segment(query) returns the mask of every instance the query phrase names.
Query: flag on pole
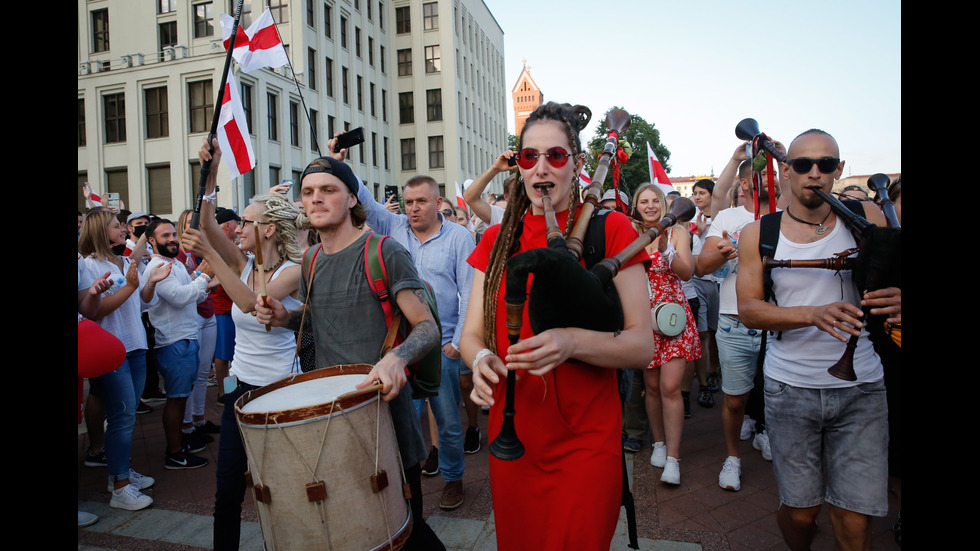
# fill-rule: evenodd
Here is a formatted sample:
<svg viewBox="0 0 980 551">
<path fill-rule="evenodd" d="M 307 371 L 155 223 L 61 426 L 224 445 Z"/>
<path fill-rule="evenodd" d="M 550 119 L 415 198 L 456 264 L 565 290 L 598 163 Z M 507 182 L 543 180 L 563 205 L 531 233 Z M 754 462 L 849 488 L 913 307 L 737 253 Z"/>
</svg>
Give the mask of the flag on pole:
<svg viewBox="0 0 980 551">
<path fill-rule="evenodd" d="M 247 126 L 246 117 L 230 66 L 220 111 L 217 135 L 218 142 L 223 154 L 222 158 L 231 173 L 231 180 L 251 170 L 256 165 L 256 160 Z"/>
<path fill-rule="evenodd" d="M 666 194 L 673 190 L 673 186 L 668 178 L 662 165 L 648 142 L 646 142 L 650 164 L 649 165 L 651 182 L 659 186 L 664 192 Z"/>
<path fill-rule="evenodd" d="M 468 206 L 466 204 L 463 198 L 462 190 L 458 182 L 455 182 L 455 186 L 457 205 L 458 206 L 469 212 Z M 467 179 L 463 184 L 463 189 L 469 186 L 473 181 L 472 179 Z"/>
<path fill-rule="evenodd" d="M 584 163 L 579 175 L 579 180 L 581 187 L 586 188 L 590 186 L 592 182 L 592 178 L 588 174 L 586 170 Z"/>
<path fill-rule="evenodd" d="M 288 58 L 275 26 L 275 22 L 269 8 L 267 6 L 264 12 L 244 32 L 240 26 L 236 38 L 233 56 L 239 64 L 242 71 L 247 73 L 263 67 L 279 67 L 290 64 Z M 231 30 L 233 19 L 226 14 L 222 14 L 221 18 L 224 42 L 226 49 Z"/>
</svg>

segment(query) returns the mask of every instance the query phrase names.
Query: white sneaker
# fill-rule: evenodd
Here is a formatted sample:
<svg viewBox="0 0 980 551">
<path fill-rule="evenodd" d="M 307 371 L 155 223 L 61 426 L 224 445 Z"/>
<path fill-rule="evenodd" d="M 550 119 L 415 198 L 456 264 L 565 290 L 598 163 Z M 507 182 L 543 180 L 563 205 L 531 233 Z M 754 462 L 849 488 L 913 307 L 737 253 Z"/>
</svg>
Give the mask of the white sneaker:
<svg viewBox="0 0 980 551">
<path fill-rule="evenodd" d="M 679 460 L 673 457 L 668 456 L 666 459 L 664 470 L 660 479 L 663 483 L 674 485 L 679 485 L 680 481 Z"/>
<path fill-rule="evenodd" d="M 728 456 L 719 475 L 719 483 L 720 487 L 727 490 L 736 491 L 740 491 L 740 458 L 732 456 Z"/>
<path fill-rule="evenodd" d="M 137 490 L 142 490 L 150 488 L 155 484 L 155 479 L 151 477 L 139 474 L 134 470 L 130 468 L 129 477 L 129 483 L 137 488 Z M 114 484 L 110 475 L 107 491 L 112 492 L 114 489 Z"/>
<path fill-rule="evenodd" d="M 140 510 L 150 506 L 153 502 L 152 498 L 141 493 L 132 483 L 123 488 L 113 492 L 109 504 L 110 507 L 124 509 L 132 511 Z"/>
<path fill-rule="evenodd" d="M 87 512 L 82 511 L 78 511 L 78 527 L 84 527 L 89 526 L 93 524 L 99 520 L 99 517 L 97 515 Z"/>
<path fill-rule="evenodd" d="M 757 433 L 753 441 L 753 447 L 757 450 L 761 451 L 763 458 L 768 461 L 772 461 L 772 455 L 770 441 L 765 429 L 762 433 Z"/>
<path fill-rule="evenodd" d="M 748 416 L 746 414 L 743 418 L 743 420 L 740 432 L 740 440 L 746 440 L 750 439 L 753 435 L 755 426 L 755 421 Z"/>
<path fill-rule="evenodd" d="M 667 456 L 665 446 L 663 442 L 655 442 L 653 445 L 653 452 L 651 458 L 651 465 L 658 468 L 663 468 L 665 465 Z"/>
</svg>

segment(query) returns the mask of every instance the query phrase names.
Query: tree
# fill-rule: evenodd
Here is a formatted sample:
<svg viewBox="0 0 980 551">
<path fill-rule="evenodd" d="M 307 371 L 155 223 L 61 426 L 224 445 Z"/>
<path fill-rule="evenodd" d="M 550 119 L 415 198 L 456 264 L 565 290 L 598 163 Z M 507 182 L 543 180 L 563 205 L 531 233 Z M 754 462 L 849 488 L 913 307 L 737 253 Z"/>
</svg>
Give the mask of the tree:
<svg viewBox="0 0 980 551">
<path fill-rule="evenodd" d="M 507 148 L 511 150 L 517 150 L 518 137 L 513 134 L 508 133 L 507 142 Z"/>
<path fill-rule="evenodd" d="M 621 147 L 629 154 L 632 149 L 628 162 L 622 166 L 619 188 L 632 199 L 632 194 L 640 184 L 651 181 L 647 155 L 646 142 L 650 144 L 664 168 L 665 172 L 670 173 L 669 163 L 670 151 L 661 143 L 659 130 L 653 125 L 637 114 L 630 114 L 630 127 L 619 138 Z M 588 157 L 586 161 L 586 168 L 589 173 L 594 175 L 598 162 L 598 157 L 605 145 L 608 129 L 604 115 L 595 135 L 588 145 Z M 612 168 L 611 166 L 603 187 L 604 190 L 612 189 Z"/>
</svg>

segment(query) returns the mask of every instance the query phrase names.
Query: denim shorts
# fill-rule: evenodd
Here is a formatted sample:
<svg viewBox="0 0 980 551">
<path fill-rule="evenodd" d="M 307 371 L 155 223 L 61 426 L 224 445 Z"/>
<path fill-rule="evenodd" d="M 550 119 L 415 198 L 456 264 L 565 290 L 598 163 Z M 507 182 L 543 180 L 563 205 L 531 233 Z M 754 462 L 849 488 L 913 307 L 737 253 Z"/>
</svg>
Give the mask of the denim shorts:
<svg viewBox="0 0 980 551">
<path fill-rule="evenodd" d="M 722 390 L 725 394 L 736 396 L 747 394 L 754 386 L 753 382 L 757 369 L 758 356 L 761 343 L 762 331 L 748 328 L 738 320 L 728 315 L 723 314 L 719 316 L 716 338 L 722 375 Z"/>
<path fill-rule="evenodd" d="M 190 395 L 197 375 L 198 367 L 198 358 L 199 344 L 197 340 L 184 339 L 165 346 L 154 349 L 158 372 L 163 376 L 167 398 L 182 398 Z"/>
<path fill-rule="evenodd" d="M 230 312 L 226 314 L 216 314 L 215 318 L 217 325 L 215 357 L 230 362 L 233 358 L 236 331 Z"/>
<path fill-rule="evenodd" d="M 781 502 L 790 507 L 800 508 L 813 507 L 826 502 L 843 509 L 871 516 L 886 516 L 888 507 L 887 485 L 888 425 L 884 380 L 844 388 L 814 389 L 794 387 L 766 377 L 764 386 L 767 427 Z"/>
</svg>

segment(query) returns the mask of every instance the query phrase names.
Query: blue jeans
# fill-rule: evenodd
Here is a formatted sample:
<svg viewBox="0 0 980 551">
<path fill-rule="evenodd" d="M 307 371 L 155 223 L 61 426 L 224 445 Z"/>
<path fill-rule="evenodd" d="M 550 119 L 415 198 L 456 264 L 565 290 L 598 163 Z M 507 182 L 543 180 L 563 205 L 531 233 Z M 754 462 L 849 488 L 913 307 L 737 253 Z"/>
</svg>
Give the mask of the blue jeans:
<svg viewBox="0 0 980 551">
<path fill-rule="evenodd" d="M 115 370 L 90 380 L 91 390 L 102 402 L 108 424 L 105 433 L 104 447 L 111 481 L 129 480 L 131 445 L 135 422 L 136 410 L 146 377 L 146 349 L 140 349 L 129 352 L 121 366 Z"/>
<path fill-rule="evenodd" d="M 217 467 L 214 515 L 213 544 L 216 551 L 239 549 L 241 523 L 241 514 L 246 488 L 245 474 L 248 467 L 247 456 L 237 423 L 234 404 L 237 399 L 246 392 L 258 387 L 239 382 L 236 389 L 226 395 L 224 408 L 221 420 Z"/>
<path fill-rule="evenodd" d="M 459 385 L 459 374 L 461 359 L 451 359 L 442 352 L 441 365 L 441 379 L 438 397 L 429 398 L 430 407 L 436 420 L 439 436 L 439 469 L 446 482 L 461 480 L 464 470 L 463 435 L 459 412 L 459 404 L 461 400 L 461 393 Z M 415 400 L 416 409 L 420 416 L 424 410 L 424 400 Z"/>
</svg>

